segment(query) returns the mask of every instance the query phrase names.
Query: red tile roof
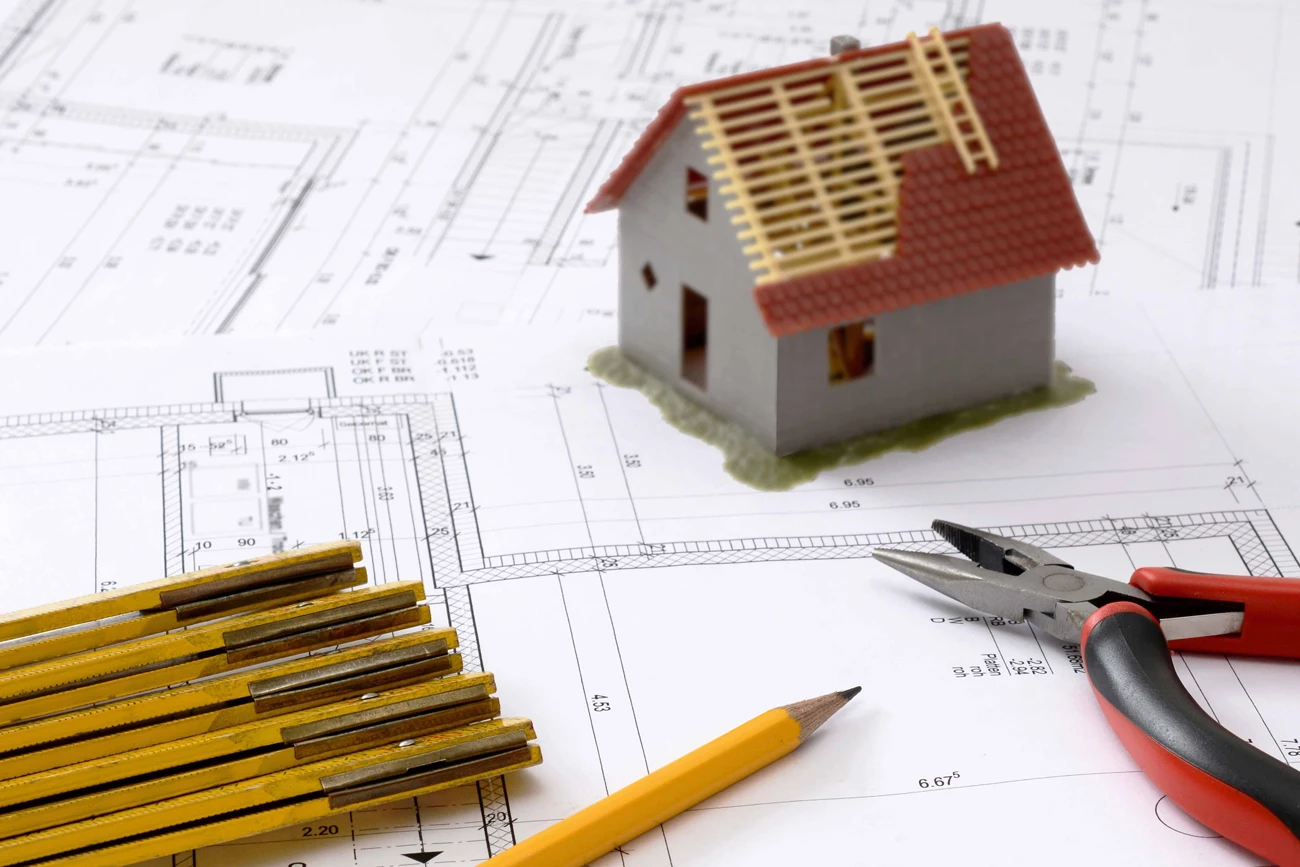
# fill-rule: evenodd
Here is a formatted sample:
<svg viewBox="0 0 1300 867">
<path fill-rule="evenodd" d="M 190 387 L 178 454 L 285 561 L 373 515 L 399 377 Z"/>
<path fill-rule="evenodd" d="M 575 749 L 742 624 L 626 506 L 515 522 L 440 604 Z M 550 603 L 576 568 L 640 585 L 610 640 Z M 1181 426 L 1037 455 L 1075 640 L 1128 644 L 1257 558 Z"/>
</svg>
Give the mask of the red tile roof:
<svg viewBox="0 0 1300 867">
<path fill-rule="evenodd" d="M 967 173 L 951 143 L 905 154 L 899 195 L 897 244 L 894 257 L 754 286 L 754 295 L 768 330 L 776 337 L 867 318 L 890 310 L 1052 273 L 1060 269 L 1098 262 L 1099 255 L 1074 196 L 1070 182 L 1008 30 L 995 23 L 947 35 L 970 37 L 968 89 L 999 158 L 999 168 Z M 883 46 L 678 89 L 586 209 L 591 212 L 613 208 L 685 113 L 684 100 L 692 94 L 898 48 Z"/>
</svg>

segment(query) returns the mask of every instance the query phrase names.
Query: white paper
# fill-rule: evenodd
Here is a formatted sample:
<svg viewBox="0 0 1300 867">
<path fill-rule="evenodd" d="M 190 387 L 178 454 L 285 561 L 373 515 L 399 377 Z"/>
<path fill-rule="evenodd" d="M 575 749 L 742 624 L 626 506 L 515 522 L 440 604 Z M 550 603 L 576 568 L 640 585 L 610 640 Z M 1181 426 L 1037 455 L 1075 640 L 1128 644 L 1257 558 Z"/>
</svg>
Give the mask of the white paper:
<svg viewBox="0 0 1300 867">
<path fill-rule="evenodd" d="M 0 518 L 7 554 L 0 581 L 10 610 L 337 534 L 362 538 L 375 580 L 423 577 L 442 619 L 459 629 L 468 665 L 496 672 L 505 711 L 535 719 L 546 764 L 500 785 L 350 815 L 323 837 L 295 828 L 174 860 L 185 867 L 384 867 L 437 851 L 432 863 L 474 863 L 767 708 L 858 683 L 865 691 L 797 754 L 598 863 L 602 866 L 1009 863 L 1255 866 L 1261 860 L 1213 838 L 1158 795 L 1120 748 L 1067 654 L 1021 626 L 994 626 L 868 559 L 875 544 L 928 544 L 932 517 L 991 527 L 1061 550 L 1080 567 L 1122 579 L 1140 564 L 1300 576 L 1300 473 L 1294 459 L 1300 308 L 1300 127 L 1290 98 L 1300 77 L 1295 3 L 886 3 L 412 2 L 345 0 L 0 0 L 0 346 L 137 339 L 135 346 L 35 350 L 0 357 Z M 781 494 L 755 493 L 724 475 L 717 452 L 670 429 L 639 394 L 598 386 L 581 369 L 588 351 L 613 342 L 616 218 L 580 210 L 676 85 L 820 55 L 830 34 L 854 32 L 873 45 L 919 30 L 1001 20 L 1011 26 L 1104 258 L 1101 266 L 1062 275 L 1057 354 L 1099 386 L 1081 405 L 1012 419 L 911 454 L 891 454 Z M 1279 758 L 1300 735 L 1295 665 L 1190 656 L 1176 663 L 1193 693 L 1229 727 Z M 318 329 L 312 339 L 146 339 Z M 325 334 L 368 325 L 384 337 Z"/>
<path fill-rule="evenodd" d="M 248 332 L 368 324 L 403 333 L 437 333 L 443 323 L 548 325 L 614 315 L 615 215 L 583 215 L 582 208 L 676 86 L 823 55 L 833 33 L 855 33 L 868 45 L 900 40 L 908 30 L 1002 21 L 1011 27 L 1104 259 L 1099 267 L 1065 275 L 1059 285 L 1066 296 L 1139 296 L 1153 290 L 1231 290 L 1300 281 L 1300 122 L 1291 97 L 1300 81 L 1298 8 L 1290 2 L 1045 4 L 1028 0 L 863 3 L 763 1 L 674 4 L 596 0 L 531 0 L 527 3 L 371 0 L 0 0 L 0 345 L 16 346 L 123 337 Z"/>
<path fill-rule="evenodd" d="M 15 608 L 340 534 L 361 539 L 376 582 L 424 576 L 439 619 L 458 628 L 468 667 L 495 671 L 505 712 L 534 718 L 546 763 L 479 797 L 472 789 L 338 818 L 338 834 L 306 839 L 297 827 L 197 854 L 196 865 L 391 865 L 410 853 L 443 851 L 432 863 L 471 863 L 659 766 L 766 708 L 859 683 L 865 691 L 797 753 L 599 863 L 649 865 L 948 862 L 994 865 L 1048 851 L 1056 864 L 1249 865 L 1260 861 L 1212 838 L 1154 790 L 1121 749 L 1066 650 L 1025 626 L 995 625 L 868 559 L 875 544 L 940 546 L 925 529 L 933 516 L 993 527 L 1056 549 L 1082 568 L 1123 579 L 1137 564 L 1297 576 L 1296 470 L 1285 453 L 1298 423 L 1294 401 L 1253 403 L 1254 441 L 1239 436 L 1238 406 L 1217 380 L 1224 375 L 1263 391 L 1294 388 L 1297 343 L 1279 349 L 1288 366 L 1261 359 L 1250 344 L 1258 329 L 1235 328 L 1220 295 L 1157 306 L 1085 298 L 1061 304 L 1060 355 L 1098 383 L 1098 394 L 1073 407 L 1014 418 L 916 453 L 891 454 L 784 493 L 756 493 L 724 475 L 717 452 L 669 428 L 639 393 L 600 385 L 581 369 L 585 354 L 613 339 L 608 327 L 545 334 L 524 330 L 463 331 L 420 347 L 379 340 L 217 338 L 152 346 L 41 350 L 0 355 L 0 504 L 6 542 L 6 607 Z M 1295 665 L 1205 656 L 1176 662 L 1194 695 L 1229 728 L 1281 758 L 1300 734 Z M 1278 315 L 1295 317 L 1295 293 L 1260 291 Z M 1203 321 L 1223 322 L 1212 343 L 1196 340 Z"/>
</svg>

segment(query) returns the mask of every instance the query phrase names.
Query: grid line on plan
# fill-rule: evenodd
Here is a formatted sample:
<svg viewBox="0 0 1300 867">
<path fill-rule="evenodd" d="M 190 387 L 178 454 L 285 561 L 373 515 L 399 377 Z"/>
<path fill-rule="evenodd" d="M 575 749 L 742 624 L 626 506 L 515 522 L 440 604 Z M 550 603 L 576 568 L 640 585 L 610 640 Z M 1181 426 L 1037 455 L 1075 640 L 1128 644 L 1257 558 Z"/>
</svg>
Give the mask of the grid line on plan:
<svg viewBox="0 0 1300 867">
<path fill-rule="evenodd" d="M 179 429 L 175 424 L 161 427 L 160 444 L 163 520 L 163 539 L 165 570 L 167 576 L 178 575 L 185 571 L 184 556 L 184 537 L 181 487 L 182 483 L 179 461 L 180 446 L 179 441 Z"/>
<path fill-rule="evenodd" d="M 477 784 L 481 808 L 485 817 L 484 828 L 486 841 L 490 856 L 495 855 L 513 845 L 515 841 L 512 822 L 509 818 L 510 814 L 505 779 L 499 776 Z M 503 816 L 507 817 L 506 822 L 499 819 Z"/>
<path fill-rule="evenodd" d="M 424 524 L 425 543 L 433 570 L 433 586 L 438 586 L 438 577 L 459 571 L 458 556 L 452 535 L 452 526 L 449 502 L 443 483 L 445 468 L 436 434 L 439 429 L 437 417 L 446 413 L 437 405 L 451 400 L 449 395 L 436 395 L 432 406 L 414 406 L 406 409 L 411 439 L 411 459 L 414 465 Z M 436 450 L 438 460 L 431 460 L 428 453 Z"/>
</svg>

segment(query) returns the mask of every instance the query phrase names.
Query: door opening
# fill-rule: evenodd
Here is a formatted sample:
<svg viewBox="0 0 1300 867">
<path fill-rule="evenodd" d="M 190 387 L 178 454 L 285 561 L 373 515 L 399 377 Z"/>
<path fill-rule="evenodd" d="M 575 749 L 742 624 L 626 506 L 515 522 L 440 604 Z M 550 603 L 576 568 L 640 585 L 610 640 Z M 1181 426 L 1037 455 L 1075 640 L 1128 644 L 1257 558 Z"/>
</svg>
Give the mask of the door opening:
<svg viewBox="0 0 1300 867">
<path fill-rule="evenodd" d="M 681 376 L 704 391 L 707 387 L 708 303 L 708 299 L 687 285 L 682 284 L 682 353 Z"/>
</svg>

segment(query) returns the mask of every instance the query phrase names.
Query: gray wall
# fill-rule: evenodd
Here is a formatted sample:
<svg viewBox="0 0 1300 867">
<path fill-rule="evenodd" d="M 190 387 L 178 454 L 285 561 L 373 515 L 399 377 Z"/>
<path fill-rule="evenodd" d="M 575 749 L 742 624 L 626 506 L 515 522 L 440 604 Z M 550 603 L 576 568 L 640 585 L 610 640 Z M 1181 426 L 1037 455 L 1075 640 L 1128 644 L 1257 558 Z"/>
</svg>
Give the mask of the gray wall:
<svg viewBox="0 0 1300 867">
<path fill-rule="evenodd" d="M 1054 275 L 1050 275 L 886 313 L 876 318 L 875 363 L 873 372 L 858 379 L 836 384 L 828 382 L 827 328 L 779 338 L 779 355 L 777 453 L 787 454 L 1043 385 L 1050 380 L 1054 357 Z"/>
<path fill-rule="evenodd" d="M 619 208 L 619 343 L 623 352 L 684 393 L 744 427 L 769 449 L 776 446 L 777 341 L 763 327 L 752 293 L 754 278 L 730 220 L 736 212 L 726 210 L 717 181 L 711 180 L 707 223 L 685 210 L 685 182 L 687 165 L 707 174 L 712 170 L 693 130 L 693 123 L 686 117 L 658 151 L 624 197 Z M 684 282 L 709 300 L 708 385 L 704 392 L 680 377 L 681 331 L 681 287 Z M 653 267 L 659 282 L 652 291 L 645 290 L 640 271 L 648 261 Z"/>
</svg>

